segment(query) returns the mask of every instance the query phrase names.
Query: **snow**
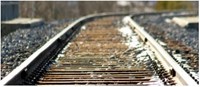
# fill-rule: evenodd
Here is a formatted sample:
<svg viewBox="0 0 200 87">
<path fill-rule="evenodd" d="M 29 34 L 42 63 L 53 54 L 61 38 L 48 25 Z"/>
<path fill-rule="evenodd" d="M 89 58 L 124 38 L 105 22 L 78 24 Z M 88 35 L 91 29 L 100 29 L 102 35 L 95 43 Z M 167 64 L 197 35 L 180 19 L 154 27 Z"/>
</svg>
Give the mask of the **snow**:
<svg viewBox="0 0 200 87">
<path fill-rule="evenodd" d="M 119 30 L 122 34 L 122 36 L 128 38 L 128 39 L 125 44 L 129 46 L 131 48 L 135 48 L 140 46 L 140 44 L 138 40 L 138 36 L 134 33 L 132 31 L 130 28 L 131 27 L 125 26 L 119 29 Z"/>
</svg>

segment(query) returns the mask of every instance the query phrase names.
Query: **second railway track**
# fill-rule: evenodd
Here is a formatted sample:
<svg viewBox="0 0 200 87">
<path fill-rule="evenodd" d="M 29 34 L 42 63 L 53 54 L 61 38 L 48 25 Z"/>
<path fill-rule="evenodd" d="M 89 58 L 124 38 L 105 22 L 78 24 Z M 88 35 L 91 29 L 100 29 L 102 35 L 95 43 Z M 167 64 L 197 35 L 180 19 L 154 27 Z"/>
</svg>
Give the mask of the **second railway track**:
<svg viewBox="0 0 200 87">
<path fill-rule="evenodd" d="M 30 56 L 29 60 L 26 60 L 23 64 L 18 67 L 10 74 L 1 81 L 2 84 L 15 85 L 23 84 L 24 85 L 138 85 L 142 86 L 151 85 L 194 85 L 197 83 L 193 80 L 188 82 L 183 78 L 188 76 L 187 75 L 183 77 L 186 73 L 180 74 L 181 69 L 174 68 L 176 64 L 174 65 L 169 64 L 169 59 L 163 60 L 166 55 L 161 52 L 157 52 L 161 49 L 154 48 L 151 41 L 152 37 L 145 36 L 146 32 L 144 31 L 140 31 L 140 26 L 136 25 L 131 19 L 124 18 L 125 22 L 122 22 L 123 16 L 128 14 L 102 14 L 96 16 L 94 15 L 79 19 L 65 29 L 47 43 L 40 49 Z"/>
</svg>

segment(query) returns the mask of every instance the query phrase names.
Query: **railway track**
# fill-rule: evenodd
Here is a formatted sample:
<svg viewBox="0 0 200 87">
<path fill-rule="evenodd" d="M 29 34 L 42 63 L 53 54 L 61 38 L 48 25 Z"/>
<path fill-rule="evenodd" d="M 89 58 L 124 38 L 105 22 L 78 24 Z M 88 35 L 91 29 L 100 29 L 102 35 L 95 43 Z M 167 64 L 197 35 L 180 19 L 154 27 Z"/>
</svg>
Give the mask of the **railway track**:
<svg viewBox="0 0 200 87">
<path fill-rule="evenodd" d="M 63 51 L 63 57 L 58 58 L 55 64 L 51 65 L 50 67 L 44 75 L 39 79 L 38 84 L 38 85 L 61 84 L 99 84 L 97 85 L 106 84 L 108 85 L 113 84 L 117 85 L 122 84 L 132 84 L 136 85 L 140 83 L 140 85 L 144 85 L 142 83 L 150 82 L 154 82 L 155 81 L 150 81 L 152 76 L 155 74 L 152 70 L 148 69 L 146 65 L 142 63 L 141 64 L 137 64 L 136 59 L 136 55 L 130 56 L 132 55 L 128 55 L 124 52 L 128 49 L 128 46 L 124 43 L 123 42 L 128 38 L 124 38 L 120 33 L 117 26 L 112 22 L 116 21 L 120 21 L 115 18 L 106 18 L 104 19 L 96 20 L 90 23 L 85 25 L 87 29 L 81 31 L 74 40 L 70 42 L 69 48 L 65 50 L 66 52 Z"/>
<path fill-rule="evenodd" d="M 197 83 L 181 68 L 161 46 L 157 48 L 158 43 L 155 42 L 154 39 L 132 20 L 130 16 L 123 19 L 124 16 L 129 14 L 104 14 L 92 15 L 81 18 L 70 25 L 65 29 L 53 38 L 37 51 L 33 54 L 24 62 L 1 81 L 2 85 L 69 85 L 138 85 L 142 86 L 157 85 L 197 85 Z M 124 20 L 124 24 L 122 23 L 122 19 Z M 161 12 L 156 14 L 162 14 Z"/>
</svg>

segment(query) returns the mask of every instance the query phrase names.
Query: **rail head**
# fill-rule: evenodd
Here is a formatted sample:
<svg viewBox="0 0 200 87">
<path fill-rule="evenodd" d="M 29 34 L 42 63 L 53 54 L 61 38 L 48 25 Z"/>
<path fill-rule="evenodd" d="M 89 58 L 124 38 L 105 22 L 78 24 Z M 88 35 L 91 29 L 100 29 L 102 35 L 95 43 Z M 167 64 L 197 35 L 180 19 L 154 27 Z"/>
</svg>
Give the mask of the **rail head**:
<svg viewBox="0 0 200 87">
<path fill-rule="evenodd" d="M 180 67 L 178 63 L 174 60 L 173 59 L 167 52 L 168 51 L 165 51 L 163 47 L 157 43 L 155 39 L 146 32 L 143 27 L 142 27 L 133 20 L 132 17 L 135 15 L 130 15 L 132 16 L 128 16 L 124 18 L 124 23 L 128 25 L 140 36 L 142 40 L 147 40 L 147 43 L 155 53 L 155 56 L 156 54 L 158 60 L 161 62 L 165 69 L 170 70 L 174 69 L 176 73 L 176 76 L 172 78 L 174 78 L 174 80 L 176 80 L 179 85 L 180 85 L 197 86 L 198 84 L 192 79 L 188 73 L 183 70 L 184 69 Z"/>
<path fill-rule="evenodd" d="M 1 83 L 1 86 L 8 84 L 9 84 L 10 81 L 14 78 L 21 78 L 17 76 L 19 75 L 17 74 L 20 74 L 23 70 L 27 70 L 27 66 L 32 62 L 37 59 L 38 56 L 48 48 L 54 43 L 68 31 L 71 29 L 80 22 L 90 17 L 92 17 L 92 15 L 90 16 L 83 17 L 77 20 L 71 24 L 66 28 L 62 30 L 62 31 L 52 38 L 40 48 L 25 60 L 21 65 L 17 67 L 3 79 L 2 79 L 0 83 Z"/>
<path fill-rule="evenodd" d="M 24 72 L 30 72 L 30 73 L 38 67 L 40 62 L 41 63 L 44 60 L 49 60 L 50 57 L 48 57 L 51 53 L 55 53 L 54 52 L 53 50 L 57 50 L 61 48 L 68 43 L 66 41 L 66 38 L 67 40 L 69 35 L 70 37 L 71 33 L 72 32 L 68 33 L 70 31 L 78 30 L 73 28 L 75 28 L 79 27 L 88 21 L 98 18 L 112 16 L 124 16 L 129 14 L 131 14 L 126 12 L 116 13 L 111 13 L 113 12 L 109 13 L 94 14 L 82 17 L 77 20 L 64 29 L 62 31 L 52 38 L 40 48 L 30 56 L 21 64 L 17 67 L 5 77 L 0 81 L 0 86 L 9 85 L 16 85 L 23 84 L 19 82 L 24 80 L 23 78 Z M 49 51 L 51 52 L 46 52 Z M 42 58 L 41 56 L 42 54 Z M 63 46 L 60 46 L 61 45 Z"/>
</svg>

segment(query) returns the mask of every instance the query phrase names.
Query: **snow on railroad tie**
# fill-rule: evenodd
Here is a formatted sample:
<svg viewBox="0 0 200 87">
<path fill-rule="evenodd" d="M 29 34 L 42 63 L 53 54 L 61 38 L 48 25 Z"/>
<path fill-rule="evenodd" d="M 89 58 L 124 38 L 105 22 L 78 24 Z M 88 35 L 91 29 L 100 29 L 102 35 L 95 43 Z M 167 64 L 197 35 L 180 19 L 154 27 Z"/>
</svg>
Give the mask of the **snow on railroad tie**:
<svg viewBox="0 0 200 87">
<path fill-rule="evenodd" d="M 122 34 L 122 36 L 128 38 L 125 43 L 125 44 L 129 46 L 129 48 L 135 48 L 140 47 L 141 44 L 138 40 L 138 36 L 134 33 L 133 32 L 130 28 L 129 26 L 124 26 L 119 29 L 119 30 Z"/>
<path fill-rule="evenodd" d="M 129 49 L 127 50 L 132 49 L 134 48 L 136 52 L 137 51 L 139 53 L 136 57 L 138 62 L 142 62 L 142 61 L 146 63 L 149 61 L 149 57 L 147 57 L 147 56 L 149 52 L 152 53 L 148 47 L 148 46 L 142 44 L 142 42 L 139 42 L 139 38 L 136 33 L 133 32 L 129 26 L 124 26 L 118 29 L 122 34 L 122 36 L 127 38 L 129 39 L 126 39 L 125 43 L 128 47 L 129 45 Z M 163 84 L 161 80 L 160 81 L 158 76 L 152 76 L 151 79 L 151 81 L 155 81 L 150 83 L 146 82 L 148 83 L 144 83 L 142 84 L 146 84 L 150 86 L 163 86 Z M 151 58 L 152 56 L 154 54 L 150 55 Z"/>
</svg>

